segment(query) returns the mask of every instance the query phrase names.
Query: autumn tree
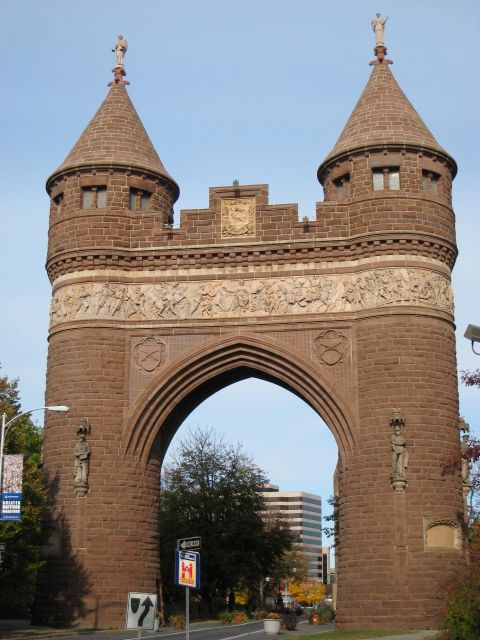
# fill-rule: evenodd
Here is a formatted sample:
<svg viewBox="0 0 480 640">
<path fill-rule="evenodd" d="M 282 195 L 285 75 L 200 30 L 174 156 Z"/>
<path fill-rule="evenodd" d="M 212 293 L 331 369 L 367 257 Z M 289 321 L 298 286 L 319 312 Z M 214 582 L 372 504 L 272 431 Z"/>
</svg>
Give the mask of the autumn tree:
<svg viewBox="0 0 480 640">
<path fill-rule="evenodd" d="M 451 585 L 447 593 L 445 614 L 443 626 L 447 636 L 451 640 L 475 640 L 480 637 L 480 439 L 465 435 L 461 451 L 451 459 L 444 462 L 442 470 L 442 474 L 455 473 L 462 473 L 463 479 L 467 482 L 470 489 L 466 502 L 466 526 L 470 550 L 470 561 L 466 571 L 455 584 Z M 461 371 L 461 380 L 465 385 L 480 388 L 480 370 L 471 371 Z M 463 432 L 468 433 L 468 426 L 464 425 Z"/>
<path fill-rule="evenodd" d="M 240 447 L 227 444 L 210 429 L 197 428 L 181 441 L 162 475 L 160 517 L 160 550 L 163 586 L 168 601 L 180 596 L 172 587 L 174 551 L 177 539 L 194 536 L 202 536 L 201 567 L 201 599 L 209 605 L 210 612 L 214 611 L 216 598 L 225 603 L 228 594 L 233 595 L 235 589 L 247 590 L 250 594 L 257 592 L 261 578 L 269 575 L 275 562 L 292 544 L 291 535 L 286 525 L 278 520 L 264 519 L 264 501 L 261 493 L 267 480 L 264 474 Z"/>
<path fill-rule="evenodd" d="M 0 522 L 0 541 L 6 545 L 6 550 L 2 555 L 2 563 L 0 567 L 0 616 L 28 615 L 33 600 L 37 571 L 41 565 L 40 548 L 46 537 L 46 531 L 44 515 L 46 510 L 46 492 L 43 485 L 39 466 L 42 446 L 42 430 L 32 422 L 29 416 L 23 416 L 16 421 L 8 431 L 5 440 L 5 454 L 24 454 L 22 517 L 20 522 Z M 0 376 L 0 413 L 5 413 L 7 422 L 22 412 L 19 395 L 18 380 L 10 380 L 5 376 Z"/>
<path fill-rule="evenodd" d="M 306 605 L 310 605 L 321 602 L 325 599 L 326 591 L 326 586 L 317 580 L 307 578 L 301 581 L 292 581 L 289 586 L 290 592 L 297 602 Z"/>
<path fill-rule="evenodd" d="M 466 370 L 462 370 L 460 373 L 462 383 L 468 386 L 480 387 L 480 369 L 472 371 Z"/>
</svg>

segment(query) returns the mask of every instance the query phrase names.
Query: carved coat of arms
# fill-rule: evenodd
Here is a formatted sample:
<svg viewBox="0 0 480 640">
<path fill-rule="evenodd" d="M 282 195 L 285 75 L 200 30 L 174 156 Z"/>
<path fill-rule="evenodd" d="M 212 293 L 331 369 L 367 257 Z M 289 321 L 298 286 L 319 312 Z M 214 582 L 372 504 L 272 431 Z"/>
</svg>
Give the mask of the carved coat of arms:
<svg viewBox="0 0 480 640">
<path fill-rule="evenodd" d="M 223 199 L 221 203 L 222 237 L 250 236 L 255 234 L 255 198 L 244 198 L 240 199 Z"/>
<path fill-rule="evenodd" d="M 134 360 L 136 365 L 141 369 L 149 373 L 154 371 L 164 363 L 166 355 L 166 344 L 160 339 L 156 337 L 148 337 L 136 345 L 134 349 Z"/>
</svg>

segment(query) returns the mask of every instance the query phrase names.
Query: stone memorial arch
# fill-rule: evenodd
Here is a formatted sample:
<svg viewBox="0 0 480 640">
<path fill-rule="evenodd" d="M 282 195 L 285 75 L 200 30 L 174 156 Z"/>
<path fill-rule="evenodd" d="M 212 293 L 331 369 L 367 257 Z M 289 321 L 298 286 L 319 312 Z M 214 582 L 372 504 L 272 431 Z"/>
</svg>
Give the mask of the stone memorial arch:
<svg viewBox="0 0 480 640">
<path fill-rule="evenodd" d="M 438 624 L 443 583 L 464 568 L 462 478 L 441 476 L 441 463 L 459 448 L 457 389 L 451 272 L 457 255 L 450 186 L 456 172 L 456 162 L 436 141 L 396 82 L 389 68 L 380 22 L 370 78 L 337 143 L 317 171 L 325 199 L 317 205 L 315 220 L 299 220 L 295 204 L 270 204 L 266 184 L 211 187 L 208 208 L 181 211 L 180 227 L 173 227 L 173 208 L 180 190 L 160 160 L 128 96 L 123 62 L 127 44 L 122 38 L 109 93 L 64 162 L 46 181 L 51 203 L 47 271 L 53 287 L 47 381 L 47 404 L 60 399 L 72 408 L 68 416 L 47 415 L 43 466 L 49 485 L 54 529 L 39 587 L 35 618 L 42 621 L 71 620 L 102 626 L 123 624 L 127 591 L 155 591 L 158 577 L 157 518 L 160 468 L 164 454 L 179 424 L 194 407 L 220 388 L 251 375 L 272 381 L 295 393 L 316 410 L 334 434 L 339 450 L 338 626 L 345 627 L 430 627 Z M 317 469 L 305 469 L 305 482 L 316 473 Z"/>
</svg>

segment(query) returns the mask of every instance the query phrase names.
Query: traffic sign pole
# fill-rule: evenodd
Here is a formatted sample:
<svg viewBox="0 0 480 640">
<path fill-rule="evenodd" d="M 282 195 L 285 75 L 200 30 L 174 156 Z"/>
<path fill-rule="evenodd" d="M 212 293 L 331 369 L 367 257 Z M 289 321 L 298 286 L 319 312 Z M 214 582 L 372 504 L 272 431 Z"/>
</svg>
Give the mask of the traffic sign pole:
<svg viewBox="0 0 480 640">
<path fill-rule="evenodd" d="M 190 621 L 189 602 L 189 596 L 190 588 L 186 586 L 186 640 L 190 640 Z"/>
</svg>

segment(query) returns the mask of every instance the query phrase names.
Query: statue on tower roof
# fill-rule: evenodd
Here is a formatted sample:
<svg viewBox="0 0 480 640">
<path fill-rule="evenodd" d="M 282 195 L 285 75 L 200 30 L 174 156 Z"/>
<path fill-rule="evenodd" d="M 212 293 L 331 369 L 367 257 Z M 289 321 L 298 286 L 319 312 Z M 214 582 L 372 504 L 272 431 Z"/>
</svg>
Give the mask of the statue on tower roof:
<svg viewBox="0 0 480 640">
<path fill-rule="evenodd" d="M 376 13 L 376 15 L 371 22 L 371 26 L 375 36 L 376 41 L 375 43 L 374 52 L 376 59 L 370 62 L 370 65 L 386 64 L 387 65 L 392 63 L 392 61 L 385 58 L 387 51 L 384 41 L 384 26 L 389 17 L 381 17 L 381 13 Z"/>
<path fill-rule="evenodd" d="M 119 35 L 112 50 L 115 54 L 116 58 L 114 67 L 112 70 L 114 74 L 114 80 L 108 85 L 116 84 L 128 85 L 130 83 L 122 78 L 126 75 L 124 63 L 125 59 L 125 55 L 128 48 L 128 44 L 127 40 L 122 36 L 124 35 Z"/>
<path fill-rule="evenodd" d="M 125 54 L 128 48 L 128 44 L 122 35 L 119 35 L 112 50 L 116 54 L 116 58 L 115 67 L 124 67 L 124 60 Z"/>
<path fill-rule="evenodd" d="M 388 16 L 384 18 L 381 17 L 380 13 L 376 13 L 376 17 L 371 21 L 372 30 L 374 31 L 376 39 L 376 47 L 380 46 L 384 47 L 384 26 L 387 20 L 388 20 Z"/>
</svg>

